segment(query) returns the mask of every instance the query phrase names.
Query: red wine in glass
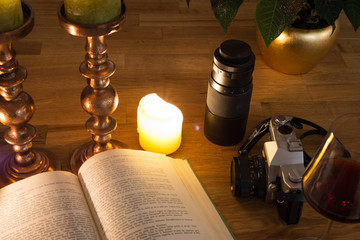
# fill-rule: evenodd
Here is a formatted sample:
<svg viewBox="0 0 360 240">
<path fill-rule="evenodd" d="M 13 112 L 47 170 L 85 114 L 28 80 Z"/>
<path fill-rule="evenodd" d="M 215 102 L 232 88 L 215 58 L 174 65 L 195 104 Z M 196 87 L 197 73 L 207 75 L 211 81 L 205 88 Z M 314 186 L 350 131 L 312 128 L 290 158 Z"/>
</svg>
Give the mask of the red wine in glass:
<svg viewBox="0 0 360 240">
<path fill-rule="evenodd" d="M 310 206 L 329 219 L 327 227 L 320 238 L 314 237 L 304 237 L 300 240 L 320 240 L 327 240 L 332 224 L 332 220 L 345 223 L 356 223 L 360 222 L 360 113 L 349 113 L 338 117 L 332 124 L 328 133 L 325 137 L 318 150 L 307 167 L 302 179 L 303 192 L 306 199 Z"/>
<path fill-rule="evenodd" d="M 334 159 L 326 159 L 321 162 L 317 172 L 313 174 L 318 176 L 303 182 L 304 189 L 303 190 L 307 200 L 311 206 L 326 217 L 336 221 L 351 223 L 360 222 L 360 163 L 348 158 L 336 158 Z"/>
</svg>

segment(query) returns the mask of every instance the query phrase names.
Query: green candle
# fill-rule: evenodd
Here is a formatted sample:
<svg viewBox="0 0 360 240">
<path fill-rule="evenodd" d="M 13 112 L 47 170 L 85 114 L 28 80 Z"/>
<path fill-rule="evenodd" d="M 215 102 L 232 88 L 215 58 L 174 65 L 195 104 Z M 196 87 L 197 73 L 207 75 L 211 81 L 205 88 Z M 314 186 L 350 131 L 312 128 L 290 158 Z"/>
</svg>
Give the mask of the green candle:
<svg viewBox="0 0 360 240">
<path fill-rule="evenodd" d="M 0 32 L 5 32 L 13 30 L 19 27 L 23 24 L 23 14 L 22 9 L 21 0 L 0 0 Z"/>
<path fill-rule="evenodd" d="M 120 16 L 121 10 L 121 0 L 64 0 L 64 5 L 66 17 L 69 21 L 79 24 L 90 25 L 101 24 L 113 21 Z"/>
</svg>

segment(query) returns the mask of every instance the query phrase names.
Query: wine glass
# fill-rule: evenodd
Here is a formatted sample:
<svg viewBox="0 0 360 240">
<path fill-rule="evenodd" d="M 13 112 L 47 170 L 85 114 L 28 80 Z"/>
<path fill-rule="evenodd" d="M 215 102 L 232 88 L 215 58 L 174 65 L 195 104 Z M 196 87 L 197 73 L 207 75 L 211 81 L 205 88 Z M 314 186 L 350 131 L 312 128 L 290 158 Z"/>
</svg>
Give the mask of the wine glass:
<svg viewBox="0 0 360 240">
<path fill-rule="evenodd" d="M 360 222 L 360 113 L 358 114 L 346 114 L 339 117 L 332 123 L 330 129 L 306 170 L 304 174 L 302 183 L 303 187 L 303 192 L 310 206 L 329 219 L 328 227 L 320 238 L 311 237 L 302 239 L 327 239 L 333 220 L 345 223 L 356 223 Z"/>
</svg>

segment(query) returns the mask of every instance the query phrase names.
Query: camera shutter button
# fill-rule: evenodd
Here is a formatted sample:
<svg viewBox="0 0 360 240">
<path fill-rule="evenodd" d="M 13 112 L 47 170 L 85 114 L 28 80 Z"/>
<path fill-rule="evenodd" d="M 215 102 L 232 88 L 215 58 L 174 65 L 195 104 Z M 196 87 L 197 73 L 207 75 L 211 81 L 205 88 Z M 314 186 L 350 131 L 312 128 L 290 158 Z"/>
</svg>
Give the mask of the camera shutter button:
<svg viewBox="0 0 360 240">
<path fill-rule="evenodd" d="M 302 181 L 303 176 L 303 172 L 301 172 L 297 169 L 296 168 L 294 169 L 290 169 L 288 173 L 288 176 L 291 182 L 296 183 L 298 183 Z"/>
</svg>

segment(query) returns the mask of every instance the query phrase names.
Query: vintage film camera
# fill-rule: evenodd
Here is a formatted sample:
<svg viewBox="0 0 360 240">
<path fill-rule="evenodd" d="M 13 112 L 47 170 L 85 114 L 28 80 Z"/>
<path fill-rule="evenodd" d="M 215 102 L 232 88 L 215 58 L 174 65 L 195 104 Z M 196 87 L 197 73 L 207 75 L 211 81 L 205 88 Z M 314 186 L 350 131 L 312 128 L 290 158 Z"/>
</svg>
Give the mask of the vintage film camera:
<svg viewBox="0 0 360 240">
<path fill-rule="evenodd" d="M 326 135 L 326 130 L 319 126 L 306 120 L 289 116 L 278 115 L 263 121 L 254 131 L 239 150 L 239 156 L 233 158 L 231 165 L 231 191 L 235 197 L 248 197 L 252 195 L 259 197 L 264 197 L 266 202 L 275 202 L 277 207 L 280 218 L 287 224 L 297 224 L 301 216 L 303 203 L 305 199 L 302 193 L 302 177 L 305 170 L 305 166 L 311 158 L 303 151 L 301 139 L 306 136 L 313 134 Z M 270 140 L 264 143 L 262 155 L 247 156 L 250 150 L 262 136 L 269 132 Z M 306 132 L 299 138 L 297 138 L 294 128 L 302 129 L 303 124 L 308 125 L 315 128 Z"/>
</svg>

